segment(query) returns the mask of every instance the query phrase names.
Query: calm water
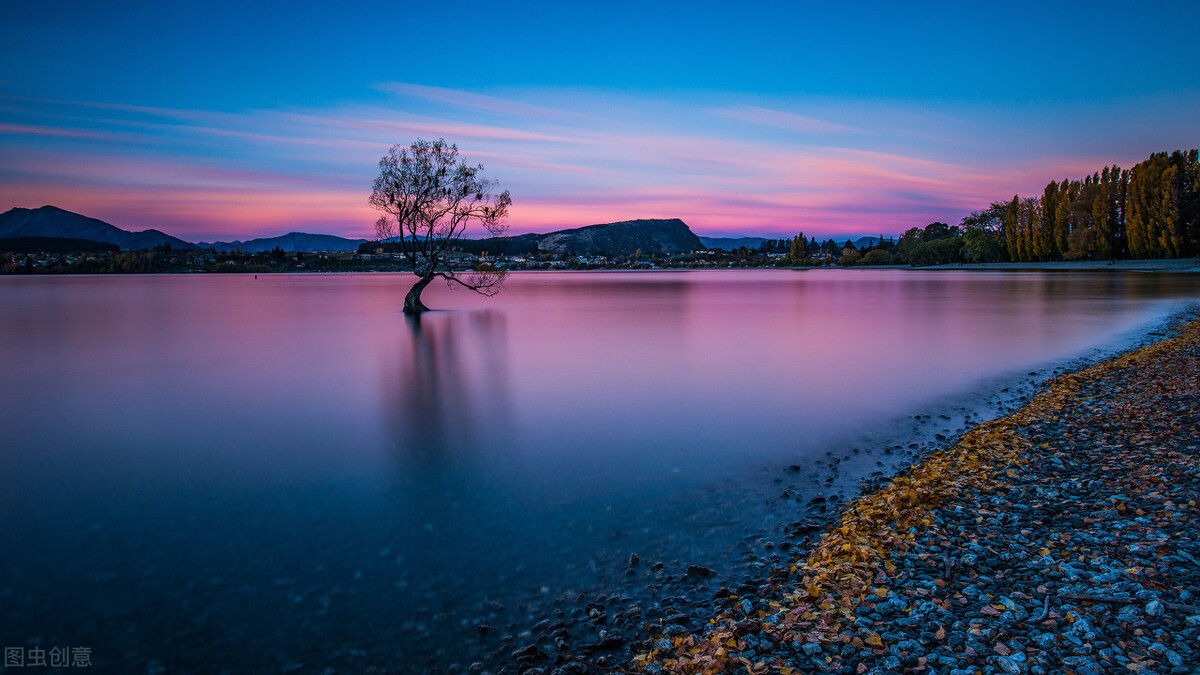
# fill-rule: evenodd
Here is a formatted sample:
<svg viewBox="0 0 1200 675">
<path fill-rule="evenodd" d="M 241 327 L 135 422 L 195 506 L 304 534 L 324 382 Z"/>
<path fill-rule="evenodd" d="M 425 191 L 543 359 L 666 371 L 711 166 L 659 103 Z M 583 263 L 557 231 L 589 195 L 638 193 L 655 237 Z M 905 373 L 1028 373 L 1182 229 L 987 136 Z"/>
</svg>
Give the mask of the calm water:
<svg viewBox="0 0 1200 675">
<path fill-rule="evenodd" d="M 485 645 L 472 628 L 480 622 L 517 626 L 535 616 L 540 605 L 616 583 L 631 551 L 648 560 L 734 569 L 745 534 L 769 531 L 789 515 L 764 497 L 782 466 L 800 464 L 810 492 L 828 487 L 826 452 L 842 453 L 864 473 L 881 465 L 872 453 L 905 434 L 952 432 L 960 421 L 915 423 L 911 416 L 966 400 L 986 412 L 1001 384 L 1062 361 L 1114 346 L 1200 295 L 1195 276 L 1122 273 L 982 273 L 885 271 L 541 273 L 515 275 L 494 300 L 431 286 L 426 304 L 443 309 L 413 323 L 398 311 L 409 277 L 391 275 L 0 278 L 0 641 L 6 646 L 89 646 L 97 665 L 130 673 L 181 668 L 199 672 L 380 667 L 421 671 L 429 658 L 470 662 Z"/>
</svg>

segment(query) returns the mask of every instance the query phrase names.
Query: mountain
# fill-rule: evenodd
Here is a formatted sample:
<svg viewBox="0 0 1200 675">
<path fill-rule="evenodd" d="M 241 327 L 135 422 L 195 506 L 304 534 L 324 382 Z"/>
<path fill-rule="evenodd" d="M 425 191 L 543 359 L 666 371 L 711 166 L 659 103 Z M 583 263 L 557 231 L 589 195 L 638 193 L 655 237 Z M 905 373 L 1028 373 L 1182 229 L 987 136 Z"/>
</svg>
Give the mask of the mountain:
<svg viewBox="0 0 1200 675">
<path fill-rule="evenodd" d="M 709 249 L 721 249 L 730 251 L 743 246 L 753 249 L 758 247 L 765 239 L 761 237 L 710 237 L 700 236 L 699 238 Z M 879 237 L 866 236 L 853 239 L 833 237 L 834 241 L 840 245 L 847 241 L 852 241 L 856 249 L 873 246 L 880 241 Z M 784 237 L 785 241 L 791 238 Z"/>
<path fill-rule="evenodd" d="M 864 248 L 873 246 L 882 240 L 878 237 L 866 236 L 853 240 L 853 243 L 856 249 L 860 250 Z"/>
<path fill-rule="evenodd" d="M 710 237 L 700 236 L 699 239 L 707 248 L 714 249 L 722 249 L 727 251 L 731 251 L 739 247 L 758 248 L 765 238 L 759 237 Z"/>
<path fill-rule="evenodd" d="M 367 241 L 363 239 L 349 239 L 332 235 L 293 232 L 280 236 L 242 241 L 203 243 L 197 243 L 200 248 L 212 248 L 221 252 L 239 250 L 249 253 L 254 253 L 273 250 L 277 247 L 288 252 L 349 251 L 356 251 L 360 243 Z"/>
<path fill-rule="evenodd" d="M 106 222 L 47 205 L 36 209 L 13 208 L 0 215 L 0 238 L 27 237 L 45 237 L 65 239 L 80 239 L 117 245 L 124 250 L 150 249 L 164 244 L 177 249 L 197 249 L 195 245 L 176 238 L 154 229 L 132 232 L 118 228 Z"/>
<path fill-rule="evenodd" d="M 513 255 L 532 255 L 540 252 L 561 255 L 634 255 L 639 249 L 645 254 L 671 254 L 704 249 L 704 244 L 681 219 L 640 219 L 561 230 L 545 234 L 529 233 L 505 237 L 478 239 L 463 239 L 456 242 L 456 248 L 475 254 L 487 253 Z"/>
<path fill-rule="evenodd" d="M 538 250 L 557 254 L 584 255 L 604 254 L 611 255 L 630 255 L 640 249 L 644 254 L 671 254 L 703 249 L 704 245 L 683 221 L 677 219 L 644 219 L 594 225 L 552 232 L 541 236 L 538 242 Z"/>
<path fill-rule="evenodd" d="M 90 252 L 118 252 L 121 248 L 115 244 L 104 242 L 73 238 L 30 236 L 0 238 L 0 251 L 16 253 L 67 253 Z"/>
</svg>

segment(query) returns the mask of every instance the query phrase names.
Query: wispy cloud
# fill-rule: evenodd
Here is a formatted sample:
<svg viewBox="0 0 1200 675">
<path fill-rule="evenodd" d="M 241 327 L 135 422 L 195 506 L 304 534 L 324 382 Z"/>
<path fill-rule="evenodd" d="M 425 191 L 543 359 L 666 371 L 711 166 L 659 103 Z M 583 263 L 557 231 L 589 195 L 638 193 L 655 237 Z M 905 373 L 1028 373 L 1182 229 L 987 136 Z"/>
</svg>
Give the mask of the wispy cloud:
<svg viewBox="0 0 1200 675">
<path fill-rule="evenodd" d="M 419 135 L 430 137 L 447 136 L 453 138 L 468 138 L 480 140 L 529 141 L 574 142 L 567 136 L 511 128 L 505 126 L 453 121 L 441 118 L 390 111 L 376 107 L 366 108 L 360 107 L 347 110 L 339 110 L 333 115 L 319 115 L 303 113 L 278 113 L 278 119 L 316 126 L 339 129 L 347 129 L 377 133 Z"/>
<path fill-rule="evenodd" d="M 92 140 L 129 142 L 135 139 L 131 136 L 80 129 L 46 126 L 0 123 L 0 134 L 19 136 L 34 136 Z"/>
<path fill-rule="evenodd" d="M 735 106 L 737 107 L 713 109 L 714 114 L 751 123 L 785 130 L 810 134 L 841 134 L 859 132 L 856 128 L 837 123 L 777 110 L 747 105 Z"/>
<path fill-rule="evenodd" d="M 462 108 L 466 108 L 504 115 L 529 118 L 564 123 L 578 121 L 581 117 L 580 113 L 517 101 L 510 99 L 459 90 L 423 85 L 395 82 L 384 82 L 374 85 L 379 91 L 400 96 L 419 98 Z"/>
<path fill-rule="evenodd" d="M 244 238 L 301 229 L 369 237 L 374 218 L 365 201 L 378 159 L 393 144 L 441 136 L 458 143 L 466 159 L 483 163 L 515 196 L 510 221 L 513 231 L 546 230 L 637 217 L 682 217 L 698 232 L 840 235 L 899 231 L 935 220 L 953 221 L 993 200 L 1037 192 L 1050 179 L 1081 175 L 1113 160 L 1129 166 L 1150 151 L 1172 146 L 1170 125 L 1140 132 L 1152 136 L 1127 157 L 1098 154 L 1091 139 L 1106 122 L 1091 119 L 1088 139 L 1070 140 L 1084 110 L 1064 118 L 1062 128 L 1034 130 L 1028 120 L 970 108 L 924 110 L 913 106 L 847 101 L 749 101 L 734 104 L 615 94 L 598 91 L 516 90 L 499 95 L 389 82 L 372 98 L 320 107 L 228 111 L 0 96 L 0 206 L 54 203 L 136 229 L 156 227 L 189 239 Z"/>
</svg>

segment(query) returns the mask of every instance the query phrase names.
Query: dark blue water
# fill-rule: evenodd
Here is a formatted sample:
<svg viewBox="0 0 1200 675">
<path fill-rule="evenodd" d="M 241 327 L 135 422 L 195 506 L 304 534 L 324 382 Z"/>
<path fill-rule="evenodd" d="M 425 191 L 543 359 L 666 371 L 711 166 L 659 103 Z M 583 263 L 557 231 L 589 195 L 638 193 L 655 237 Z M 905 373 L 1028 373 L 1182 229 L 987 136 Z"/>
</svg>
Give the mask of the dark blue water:
<svg viewBox="0 0 1200 675">
<path fill-rule="evenodd" d="M 359 671 L 371 666 L 405 672 L 476 661 L 552 607 L 567 607 L 582 593 L 641 592 L 623 575 L 630 552 L 677 567 L 697 562 L 732 575 L 753 545 L 793 517 L 794 501 L 777 499 L 782 467 L 800 465 L 785 486 L 807 497 L 832 487 L 829 451 L 844 459 L 838 482 L 895 464 L 880 451 L 902 439 L 947 433 L 1002 406 L 1001 385 L 1069 359 L 1116 346 L 1200 295 L 1196 276 L 1121 273 L 834 272 L 535 273 L 512 276 L 505 291 L 491 300 L 434 286 L 425 301 L 438 310 L 413 323 L 399 312 L 407 276 L 355 275 L 1 278 L 0 297 L 0 644 L 12 647 L 88 646 L 97 668 L 123 672 Z M 944 409 L 955 414 L 914 422 L 912 415 Z M 478 635 L 480 622 L 498 627 L 492 635 Z"/>
</svg>

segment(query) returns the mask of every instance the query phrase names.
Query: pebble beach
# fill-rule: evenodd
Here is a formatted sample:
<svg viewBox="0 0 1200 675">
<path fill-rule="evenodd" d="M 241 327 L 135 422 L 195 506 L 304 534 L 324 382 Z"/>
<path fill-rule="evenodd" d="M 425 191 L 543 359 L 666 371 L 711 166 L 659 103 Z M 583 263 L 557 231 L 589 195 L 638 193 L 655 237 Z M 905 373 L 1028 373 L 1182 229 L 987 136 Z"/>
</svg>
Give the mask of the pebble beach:
<svg viewBox="0 0 1200 675">
<path fill-rule="evenodd" d="M 1195 524 L 1200 506 L 1200 321 L 1180 325 L 1175 336 L 1082 371 L 1054 378 L 1029 404 L 1010 415 L 975 427 L 952 445 L 925 458 L 881 488 L 850 503 L 807 553 L 758 587 L 715 592 L 716 616 L 698 631 L 659 621 L 623 670 L 657 673 L 766 672 L 903 673 L 1096 673 L 1136 671 L 1183 674 L 1200 670 L 1200 553 Z M 564 664 L 560 672 L 578 671 L 578 664 Z"/>
</svg>

